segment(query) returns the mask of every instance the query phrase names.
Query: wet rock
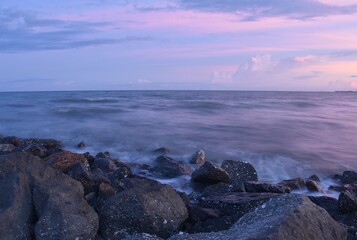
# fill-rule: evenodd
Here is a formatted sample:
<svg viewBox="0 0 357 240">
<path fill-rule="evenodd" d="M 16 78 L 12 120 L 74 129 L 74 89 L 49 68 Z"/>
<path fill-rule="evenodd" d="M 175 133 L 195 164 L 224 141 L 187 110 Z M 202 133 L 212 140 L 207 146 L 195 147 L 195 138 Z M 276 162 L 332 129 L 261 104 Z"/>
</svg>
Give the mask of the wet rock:
<svg viewBox="0 0 357 240">
<path fill-rule="evenodd" d="M 277 184 L 283 186 L 288 187 L 292 190 L 300 190 L 306 187 L 306 185 L 305 180 L 304 180 L 301 178 L 294 178 L 296 179 L 284 180 L 282 181 Z"/>
<path fill-rule="evenodd" d="M 309 196 L 309 199 L 314 203 L 320 207 L 324 209 L 334 218 L 338 215 L 340 214 L 338 207 L 338 200 L 334 198 L 326 196 Z"/>
<path fill-rule="evenodd" d="M 342 177 L 342 183 L 346 184 L 350 184 L 357 183 L 357 172 L 351 171 L 344 171 Z"/>
<path fill-rule="evenodd" d="M 17 148 L 13 145 L 11 144 L 0 144 L 0 154 L 1 152 L 6 153 L 8 153 L 13 151 Z"/>
<path fill-rule="evenodd" d="M 110 180 L 112 184 L 116 184 L 116 182 L 124 178 L 133 177 L 134 177 L 134 175 L 131 170 L 129 166 L 123 165 L 121 166 L 123 167 L 118 167 L 115 171 L 108 173 L 108 177 Z"/>
<path fill-rule="evenodd" d="M 290 193 L 291 191 L 289 187 L 279 185 L 275 184 L 262 183 L 260 182 L 246 181 L 248 182 L 244 182 L 244 187 L 246 192 L 262 192 L 281 193 Z"/>
<path fill-rule="evenodd" d="M 32 145 L 37 145 L 42 146 L 48 150 L 50 149 L 57 148 L 61 148 L 65 145 L 62 142 L 54 139 L 46 139 L 32 138 L 28 138 L 26 139 L 22 139 L 21 142 L 21 146 L 26 147 Z"/>
<path fill-rule="evenodd" d="M 339 210 L 344 213 L 348 213 L 350 212 L 357 211 L 357 191 L 344 191 L 339 195 L 338 202 Z"/>
<path fill-rule="evenodd" d="M 244 192 L 246 191 L 245 188 L 244 182 L 235 182 L 231 183 L 230 191 L 233 192 Z"/>
<path fill-rule="evenodd" d="M 165 185 L 159 185 L 146 188 L 136 188 L 120 192 L 109 199 L 100 210 L 100 227 L 102 235 L 105 239 L 122 239 L 134 233 L 144 233 L 153 234 L 163 238 L 167 238 L 177 232 L 188 217 L 186 206 L 180 197 L 171 186 Z"/>
<path fill-rule="evenodd" d="M 28 146 L 23 148 L 22 151 L 37 157 L 41 158 L 45 158 L 47 155 L 47 149 L 41 145 L 30 145 Z"/>
<path fill-rule="evenodd" d="M 258 181 L 258 176 L 256 171 L 252 165 L 246 162 L 242 161 L 228 160 L 226 160 L 222 163 L 221 167 L 231 176 L 232 182 L 233 183 L 243 182 L 248 181 Z"/>
<path fill-rule="evenodd" d="M 171 151 L 167 148 L 163 147 L 156 149 L 153 151 L 151 152 L 154 154 L 159 156 L 161 155 L 165 156 L 169 155 Z"/>
<path fill-rule="evenodd" d="M 109 157 L 107 156 L 102 156 L 102 155 L 98 157 L 98 154 L 95 158 L 94 162 L 91 164 L 91 168 L 94 169 L 98 168 L 99 169 L 103 170 L 104 172 L 109 173 L 114 171 L 118 169 L 118 167 L 115 161 Z"/>
<path fill-rule="evenodd" d="M 230 183 L 231 182 L 231 178 L 229 174 L 223 169 L 215 166 L 211 163 L 207 161 L 201 166 L 201 167 L 193 172 L 191 180 L 194 182 L 199 182 L 207 184 L 212 184 L 222 182 L 226 183 Z"/>
<path fill-rule="evenodd" d="M 329 189 L 332 190 L 339 192 L 346 191 L 352 191 L 356 190 L 357 192 L 357 183 L 353 184 L 345 184 L 341 186 L 337 185 L 333 185 L 329 186 Z"/>
<path fill-rule="evenodd" d="M 82 148 L 86 147 L 86 143 L 83 141 L 82 141 L 77 144 L 77 148 Z"/>
<path fill-rule="evenodd" d="M 0 236 L 4 239 L 78 239 L 94 239 L 98 229 L 98 217 L 94 210 L 87 203 L 83 197 L 83 188 L 80 183 L 46 165 L 38 158 L 25 153 L 18 152 L 16 153 L 0 156 L 0 194 L 1 198 L 0 205 Z"/>
<path fill-rule="evenodd" d="M 16 147 L 20 147 L 22 143 L 21 139 L 17 137 L 13 136 L 7 136 L 9 137 L 4 137 L 3 139 L 3 143 L 5 143 L 13 145 Z"/>
<path fill-rule="evenodd" d="M 316 175 L 313 175 L 308 178 L 306 179 L 308 180 L 312 180 L 316 182 L 320 182 L 320 178 Z"/>
<path fill-rule="evenodd" d="M 158 181 L 140 176 L 135 175 L 134 177 L 130 178 L 125 178 L 114 181 L 111 181 L 111 185 L 116 188 L 123 191 L 124 190 L 134 189 L 139 188 L 143 189 L 148 188 L 159 185 L 161 184 Z"/>
<path fill-rule="evenodd" d="M 210 185 L 203 189 L 202 196 L 205 196 L 216 195 L 220 193 L 223 193 L 230 192 L 230 190 L 231 186 L 229 184 L 221 182 L 222 183 L 213 184 L 215 185 Z"/>
<path fill-rule="evenodd" d="M 323 193 L 323 190 L 321 188 L 315 181 L 311 180 L 307 180 L 306 182 L 306 186 L 308 190 L 314 192 L 318 192 Z"/>
<path fill-rule="evenodd" d="M 105 198 L 106 199 L 111 196 L 115 195 L 118 191 L 118 190 L 113 187 L 108 183 L 104 182 L 101 182 L 99 185 L 98 189 L 98 193 L 99 197 Z"/>
<path fill-rule="evenodd" d="M 49 156 L 60 152 L 65 151 L 61 148 L 51 148 L 53 149 L 48 149 L 47 152 L 47 156 Z"/>
<path fill-rule="evenodd" d="M 44 160 L 47 164 L 60 171 L 65 173 L 66 172 L 72 167 L 76 164 L 79 163 L 87 164 L 87 160 L 82 154 L 78 154 L 67 151 L 63 151 L 56 153 L 55 153 L 44 159 Z"/>
<path fill-rule="evenodd" d="M 223 216 L 222 212 L 216 209 L 206 208 L 201 207 L 197 204 L 190 204 L 188 208 L 190 219 L 190 220 L 194 222 L 194 223 L 199 222 L 206 220 L 210 218 L 217 218 Z"/>
<path fill-rule="evenodd" d="M 183 239 L 188 240 L 208 239 L 245 240 L 251 239 L 294 240 L 309 240 L 332 239 L 347 239 L 347 233 L 345 229 L 329 216 L 325 210 L 312 203 L 308 198 L 300 195 L 290 194 L 286 194 L 276 198 L 273 198 L 253 211 L 245 215 L 240 219 L 228 230 L 214 233 L 184 234 L 174 236 L 169 240 L 179 240 Z"/>
<path fill-rule="evenodd" d="M 192 173 L 192 169 L 188 166 L 182 162 L 175 161 L 175 160 L 169 157 L 165 156 L 159 156 L 161 157 L 156 158 L 154 167 L 152 168 L 152 172 L 156 177 L 167 178 L 172 178 L 184 175 L 188 175 L 189 177 Z"/>
<path fill-rule="evenodd" d="M 92 165 L 94 163 L 95 159 L 94 155 L 93 157 L 89 152 L 87 152 L 83 154 L 87 160 L 90 165 Z"/>
<path fill-rule="evenodd" d="M 205 161 L 205 154 L 204 150 L 200 149 L 202 150 L 197 151 L 192 157 L 190 161 L 191 164 L 203 165 Z"/>
</svg>

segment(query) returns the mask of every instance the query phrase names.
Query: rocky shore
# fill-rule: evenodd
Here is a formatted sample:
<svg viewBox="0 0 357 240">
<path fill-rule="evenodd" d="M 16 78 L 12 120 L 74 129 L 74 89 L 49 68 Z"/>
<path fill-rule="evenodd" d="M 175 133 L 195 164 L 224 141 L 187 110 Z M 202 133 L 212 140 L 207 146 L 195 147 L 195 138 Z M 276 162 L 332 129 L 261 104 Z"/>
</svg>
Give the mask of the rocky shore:
<svg viewBox="0 0 357 240">
<path fill-rule="evenodd" d="M 7 239 L 125 239 L 129 240 L 152 239 L 168 239 L 172 240 L 191 239 L 272 239 L 276 240 L 291 239 L 301 240 L 322 239 L 357 239 L 357 173 L 351 170 L 330 177 L 336 182 L 329 188 L 340 193 L 338 199 L 325 196 L 305 196 L 294 193 L 294 190 L 305 189 L 311 192 L 324 192 L 319 183 L 319 177 L 314 175 L 307 179 L 300 178 L 288 179 L 276 184 L 261 182 L 255 169 L 251 164 L 238 160 L 225 160 L 220 167 L 208 161 L 203 150 L 196 151 L 189 163 L 172 159 L 169 150 L 164 148 L 158 149 L 150 153 L 153 159 L 153 165 L 125 163 L 113 157 L 107 152 L 99 152 L 95 156 L 88 153 L 81 154 L 65 150 L 62 142 L 52 139 L 26 139 L 0 136 L 0 239 Z M 176 190 L 171 186 L 161 183 L 154 179 L 169 179 L 188 175 L 190 185 L 194 190 L 190 195 Z M 86 143 L 80 142 L 78 148 L 84 147 Z"/>
</svg>

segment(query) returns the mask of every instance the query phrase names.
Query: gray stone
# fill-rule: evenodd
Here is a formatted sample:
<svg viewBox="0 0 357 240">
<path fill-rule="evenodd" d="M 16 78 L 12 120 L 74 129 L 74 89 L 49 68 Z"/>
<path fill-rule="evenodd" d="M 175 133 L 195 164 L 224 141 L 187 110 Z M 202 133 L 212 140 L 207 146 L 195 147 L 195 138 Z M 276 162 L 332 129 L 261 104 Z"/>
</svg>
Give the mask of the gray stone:
<svg viewBox="0 0 357 240">
<path fill-rule="evenodd" d="M 200 150 L 193 154 L 193 155 L 190 161 L 191 164 L 203 165 L 205 161 L 205 154 L 204 150 L 200 149 L 202 150 Z"/>
<path fill-rule="evenodd" d="M 190 176 L 192 173 L 192 169 L 184 163 L 182 162 L 176 161 L 173 159 L 169 157 L 165 156 L 161 156 L 155 159 L 155 165 L 152 169 L 152 172 L 155 176 L 165 178 L 172 178 L 184 175 L 186 175 Z"/>
<path fill-rule="evenodd" d="M 306 187 L 306 181 L 301 178 L 296 178 L 294 179 L 284 180 L 278 183 L 278 185 L 289 187 L 292 190 L 298 190 L 302 189 Z"/>
<path fill-rule="evenodd" d="M 267 239 L 272 240 L 306 240 L 335 239 L 343 240 L 347 239 L 347 233 L 345 229 L 329 216 L 325 210 L 312 203 L 308 198 L 300 195 L 291 194 L 287 194 L 280 197 L 274 198 L 258 207 L 256 210 L 245 215 L 239 220 L 229 230 L 214 233 L 184 234 L 171 237 L 170 240 L 196 240 L 203 239 L 212 240 L 216 239 L 235 240 Z"/>
<path fill-rule="evenodd" d="M 306 181 L 306 185 L 307 189 L 313 192 L 318 192 L 322 193 L 324 192 L 321 188 L 317 183 L 317 182 L 314 181 L 309 179 L 309 180 Z"/>
<path fill-rule="evenodd" d="M 344 191 L 339 195 L 338 202 L 339 210 L 344 213 L 347 213 L 357 211 L 357 191 Z"/>
<path fill-rule="evenodd" d="M 346 184 L 350 184 L 357 183 L 357 172 L 353 171 L 344 171 L 342 177 L 342 183 Z"/>
<path fill-rule="evenodd" d="M 291 192 L 290 188 L 283 186 L 275 184 L 262 183 L 260 182 L 246 181 L 248 182 L 244 182 L 244 187 L 246 192 L 262 192 L 281 193 L 289 193 Z"/>
<path fill-rule="evenodd" d="M 232 182 L 233 183 L 243 182 L 248 181 L 258 181 L 258 176 L 256 171 L 252 165 L 250 163 L 242 161 L 229 160 L 225 160 L 222 164 L 221 167 L 231 176 Z"/>
<path fill-rule="evenodd" d="M 199 182 L 207 184 L 212 184 L 222 182 L 229 183 L 231 182 L 231 178 L 229 174 L 223 169 L 213 165 L 213 164 L 207 161 L 201 166 L 201 167 L 193 172 L 191 180 L 194 182 Z"/>
</svg>

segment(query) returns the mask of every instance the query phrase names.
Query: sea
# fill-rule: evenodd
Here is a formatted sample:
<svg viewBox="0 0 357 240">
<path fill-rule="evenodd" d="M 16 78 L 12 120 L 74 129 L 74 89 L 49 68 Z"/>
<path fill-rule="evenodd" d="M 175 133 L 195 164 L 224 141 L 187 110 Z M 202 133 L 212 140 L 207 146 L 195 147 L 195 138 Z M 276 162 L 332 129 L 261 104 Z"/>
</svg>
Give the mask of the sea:
<svg viewBox="0 0 357 240">
<path fill-rule="evenodd" d="M 265 92 L 243 91 L 70 91 L 68 92 L 0 92 L 0 134 L 7 136 L 46 138 L 54 138 L 64 142 L 65 148 L 77 152 L 89 152 L 94 155 L 101 151 L 107 151 L 120 160 L 132 163 L 152 163 L 155 157 L 150 153 L 161 146 L 170 149 L 172 157 L 179 161 L 188 161 L 197 150 L 202 149 L 206 152 L 206 159 L 218 165 L 227 159 L 248 161 L 256 168 L 260 180 L 274 183 L 286 179 L 297 177 L 305 178 L 316 173 L 321 179 L 328 179 L 332 175 L 347 170 L 357 170 L 357 92 Z M 75 147 L 81 141 L 85 141 L 86 147 L 82 149 Z"/>
</svg>

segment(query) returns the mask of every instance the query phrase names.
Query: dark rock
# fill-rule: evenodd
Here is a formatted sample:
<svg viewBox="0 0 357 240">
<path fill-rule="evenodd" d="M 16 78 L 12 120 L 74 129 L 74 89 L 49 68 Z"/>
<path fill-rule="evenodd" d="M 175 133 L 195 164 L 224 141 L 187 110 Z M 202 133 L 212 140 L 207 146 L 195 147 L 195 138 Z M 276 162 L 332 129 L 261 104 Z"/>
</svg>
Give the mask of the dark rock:
<svg viewBox="0 0 357 240">
<path fill-rule="evenodd" d="M 103 182 L 101 183 L 100 184 L 98 188 L 98 193 L 99 197 L 104 198 L 102 199 L 106 199 L 111 196 L 115 195 L 118 191 L 118 190 L 113 187 L 108 183 Z"/>
<path fill-rule="evenodd" d="M 79 163 L 87 164 L 87 160 L 82 154 L 78 154 L 67 151 L 66 152 L 65 150 L 57 153 L 55 153 L 44 159 L 44 160 L 47 164 L 60 171 L 65 173 L 66 172 L 72 167 L 76 164 Z"/>
<path fill-rule="evenodd" d="M 77 148 L 84 148 L 86 145 L 87 144 L 83 141 L 82 141 L 77 144 Z"/>
<path fill-rule="evenodd" d="M 315 181 L 311 180 L 307 180 L 305 184 L 306 184 L 307 189 L 313 192 L 318 192 L 323 193 L 323 190 L 321 188 Z"/>
<path fill-rule="evenodd" d="M 228 173 L 231 177 L 233 185 L 234 184 L 236 184 L 240 182 L 251 181 L 258 181 L 258 176 L 256 171 L 253 166 L 249 163 L 242 161 L 229 160 L 225 160 L 222 164 L 221 166 L 224 170 L 228 172 Z"/>
<path fill-rule="evenodd" d="M 46 165 L 39 158 L 23 153 L 20 152 L 11 154 L 0 156 L 0 223 L 0 235 L 2 239 L 94 239 L 98 229 L 98 216 L 83 198 L 83 188 L 80 183 Z"/>
<path fill-rule="evenodd" d="M 277 184 L 283 186 L 288 187 L 292 190 L 300 190 L 306 187 L 306 185 L 305 180 L 304 180 L 300 178 L 294 178 L 296 179 L 284 180 L 282 181 Z"/>
<path fill-rule="evenodd" d="M 92 165 L 94 163 L 95 159 L 94 155 L 93 157 L 89 152 L 87 152 L 83 154 L 86 158 L 90 165 Z"/>
<path fill-rule="evenodd" d="M 231 182 L 231 178 L 229 174 L 224 170 L 221 168 L 215 166 L 211 163 L 207 161 L 201 166 L 201 167 L 193 172 L 191 180 L 194 182 L 199 182 L 207 184 L 212 184 L 222 182 L 229 183 Z"/>
<path fill-rule="evenodd" d="M 226 183 L 220 182 L 222 183 L 213 184 L 215 185 L 210 185 L 205 188 L 202 193 L 202 196 L 205 196 L 216 195 L 220 193 L 223 193 L 230 192 L 230 185 Z"/>
<path fill-rule="evenodd" d="M 351 171 L 344 171 L 342 177 L 342 183 L 346 184 L 350 184 L 357 183 L 357 172 Z"/>
<path fill-rule="evenodd" d="M 37 157 L 41 158 L 45 158 L 47 155 L 47 149 L 41 145 L 30 145 L 28 146 L 23 148 L 22 151 Z"/>
<path fill-rule="evenodd" d="M 316 182 L 320 182 L 320 178 L 316 175 L 313 175 L 308 178 L 306 179 L 308 180 L 312 180 Z"/>
<path fill-rule="evenodd" d="M 43 139 L 33 138 L 29 138 L 27 139 L 23 139 L 21 142 L 21 146 L 26 147 L 32 145 L 38 145 L 42 146 L 48 150 L 50 149 L 57 148 L 61 148 L 65 145 L 62 142 L 54 139 Z"/>
<path fill-rule="evenodd" d="M 10 144 L 0 144 L 0 152 L 8 153 L 14 151 L 16 148 L 14 145 Z"/>
<path fill-rule="evenodd" d="M 356 190 L 357 192 L 357 183 L 353 184 L 345 184 L 341 186 L 337 185 L 333 185 L 329 186 L 329 189 L 332 190 L 339 192 L 346 191 L 352 191 Z"/>
<path fill-rule="evenodd" d="M 331 179 L 341 181 L 342 179 L 342 175 L 338 174 L 336 174 L 332 176 Z"/>
<path fill-rule="evenodd" d="M 205 161 L 205 154 L 204 150 L 200 149 L 202 150 L 197 151 L 192 157 L 190 161 L 191 164 L 203 165 Z"/>
<path fill-rule="evenodd" d="M 111 185 L 116 188 L 120 190 L 126 190 L 139 188 L 144 189 L 160 185 L 160 184 L 158 181 L 151 179 L 139 176 L 136 176 L 132 178 L 125 178 L 114 181 L 111 182 Z"/>
<path fill-rule="evenodd" d="M 109 157 L 102 157 L 104 156 L 98 157 L 98 154 L 95 158 L 94 162 L 91 164 L 91 168 L 94 169 L 98 168 L 102 170 L 107 173 L 112 172 L 118 169 L 118 167 L 115 161 Z"/>
<path fill-rule="evenodd" d="M 243 192 L 247 191 L 245 189 L 244 182 L 232 182 L 231 184 L 230 191 L 233 192 Z"/>
<path fill-rule="evenodd" d="M 236 221 L 235 217 L 229 216 L 221 216 L 223 217 L 209 218 L 207 219 L 196 223 L 189 229 L 189 233 L 211 232 L 216 232 L 229 229 Z"/>
<path fill-rule="evenodd" d="M 342 240 L 347 238 L 347 233 L 345 229 L 330 217 L 326 211 L 314 204 L 306 197 L 300 195 L 290 194 L 286 194 L 276 198 L 273 198 L 253 211 L 245 215 L 240 219 L 229 230 L 214 233 L 184 234 L 174 236 L 169 240 L 179 240 L 183 239 L 188 240 L 211 239 L 239 240 L 258 239 L 283 240 L 287 239 L 292 240 L 309 240 L 332 239 L 340 239 Z"/>
<path fill-rule="evenodd" d="M 161 156 L 155 159 L 155 165 L 152 169 L 154 175 L 158 177 L 167 178 L 172 178 L 184 175 L 186 175 L 190 176 L 192 173 L 192 169 L 188 166 L 182 162 L 175 161 L 175 160 L 169 157 L 165 156 Z"/>
<path fill-rule="evenodd" d="M 334 218 L 338 215 L 340 214 L 338 207 L 338 200 L 334 198 L 326 196 L 309 196 L 309 199 L 314 203 L 320 207 L 323 208 Z"/>
<path fill-rule="evenodd" d="M 216 209 L 206 208 L 201 207 L 197 204 L 190 204 L 188 208 L 190 219 L 194 222 L 198 222 L 203 221 L 210 218 L 217 218 L 223 216 L 223 213 L 220 211 Z"/>
<path fill-rule="evenodd" d="M 4 137 L 3 139 L 3 143 L 11 144 L 15 146 L 16 147 L 20 147 L 22 142 L 21 143 L 21 139 L 17 137 L 13 136 L 7 136 L 9 137 Z"/>
<path fill-rule="evenodd" d="M 188 206 L 190 202 L 190 198 L 189 195 L 184 192 L 176 191 L 178 193 L 182 200 L 185 204 L 186 208 Z"/>
<path fill-rule="evenodd" d="M 262 192 L 281 193 L 290 193 L 291 191 L 289 187 L 279 185 L 275 184 L 262 183 L 260 182 L 246 181 L 248 182 L 244 182 L 244 187 L 247 193 L 248 192 Z"/>
<path fill-rule="evenodd" d="M 98 152 L 95 157 L 96 158 L 111 158 L 111 156 L 109 152 L 107 151 L 103 152 Z"/>
<path fill-rule="evenodd" d="M 171 151 L 167 148 L 163 147 L 157 149 L 151 152 L 156 155 L 161 155 L 165 156 L 169 155 Z"/>
<path fill-rule="evenodd" d="M 131 170 L 128 166 L 124 166 L 116 169 L 115 171 L 108 173 L 108 177 L 110 181 L 113 185 L 116 185 L 118 181 L 119 181 L 124 178 L 133 177 L 134 177 L 134 175 Z"/>
<path fill-rule="evenodd" d="M 60 152 L 65 151 L 61 148 L 50 148 L 52 149 L 48 149 L 47 152 L 47 156 L 49 156 Z"/>
<path fill-rule="evenodd" d="M 344 191 L 339 195 L 338 202 L 339 210 L 344 213 L 348 213 L 350 212 L 357 211 L 357 191 Z"/>
<path fill-rule="evenodd" d="M 162 238 L 160 238 L 154 235 L 152 235 L 145 233 L 141 233 L 139 234 L 135 234 L 128 237 L 123 240 L 162 240 Z"/>
<path fill-rule="evenodd" d="M 135 233 L 147 233 L 156 235 L 160 237 L 166 238 L 177 232 L 188 217 L 186 206 L 179 196 L 171 186 L 165 185 L 158 185 L 148 188 L 136 188 L 120 192 L 109 199 L 100 210 L 100 227 L 102 235 L 105 239 L 121 239 Z"/>
</svg>

